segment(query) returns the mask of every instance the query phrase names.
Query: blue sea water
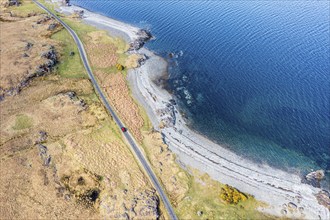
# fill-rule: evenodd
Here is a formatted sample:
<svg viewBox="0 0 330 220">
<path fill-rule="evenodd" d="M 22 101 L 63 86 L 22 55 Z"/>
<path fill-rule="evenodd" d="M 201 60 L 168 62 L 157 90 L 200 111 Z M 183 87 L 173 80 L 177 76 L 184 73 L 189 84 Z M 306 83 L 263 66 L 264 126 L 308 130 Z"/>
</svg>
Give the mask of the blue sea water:
<svg viewBox="0 0 330 220">
<path fill-rule="evenodd" d="M 104 1 L 74 0 L 73 3 L 88 9 L 137 26 L 150 29 L 156 39 L 150 42 L 145 46 L 168 59 L 170 75 L 167 86 L 179 101 L 182 111 L 186 113 L 191 127 L 216 142 L 223 145 L 239 154 L 257 161 L 288 170 L 307 172 L 319 168 L 330 171 L 330 18 L 330 1 Z M 170 58 L 169 54 L 173 52 L 174 56 Z"/>
</svg>

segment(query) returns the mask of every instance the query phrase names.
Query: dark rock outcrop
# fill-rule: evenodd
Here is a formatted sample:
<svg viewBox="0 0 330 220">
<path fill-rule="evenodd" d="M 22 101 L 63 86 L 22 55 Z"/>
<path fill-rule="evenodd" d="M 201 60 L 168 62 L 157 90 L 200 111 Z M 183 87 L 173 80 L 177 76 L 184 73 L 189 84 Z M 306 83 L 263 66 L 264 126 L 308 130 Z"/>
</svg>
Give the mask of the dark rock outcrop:
<svg viewBox="0 0 330 220">
<path fill-rule="evenodd" d="M 56 64 L 58 63 L 58 60 L 56 52 L 54 47 L 52 46 L 50 46 L 49 50 L 41 54 L 41 57 L 48 59 L 48 61 L 38 66 L 38 67 L 35 73 L 36 75 L 34 76 L 41 76 L 51 72 Z"/>
<path fill-rule="evenodd" d="M 43 131 L 39 131 L 38 135 L 39 133 L 39 137 L 36 141 L 35 144 L 40 144 L 46 141 L 48 137 L 48 136 L 47 132 Z"/>
<path fill-rule="evenodd" d="M 56 23 L 51 23 L 47 29 L 48 31 L 52 31 L 55 30 L 58 26 L 58 24 Z"/>
<path fill-rule="evenodd" d="M 19 0 L 8 0 L 8 1 L 5 6 L 7 7 L 10 6 L 17 6 L 21 5 L 21 1 Z"/>
<path fill-rule="evenodd" d="M 152 38 L 152 37 L 151 33 L 147 30 L 143 29 L 140 29 L 137 33 L 137 35 L 140 37 L 134 41 L 130 43 L 130 47 L 128 51 L 134 51 L 139 49 L 144 46 L 145 42 L 146 42 Z"/>
<path fill-rule="evenodd" d="M 50 46 L 49 50 L 41 54 L 41 57 L 47 59 L 44 63 L 39 65 L 33 73 L 29 73 L 28 70 L 26 76 L 21 82 L 19 82 L 17 86 L 4 90 L 5 89 L 0 89 L 0 101 L 4 99 L 5 96 L 10 96 L 19 94 L 21 90 L 25 87 L 29 85 L 29 84 L 34 78 L 43 76 L 48 74 L 52 72 L 53 71 L 55 66 L 58 62 L 58 58 L 54 46 Z M 33 45 L 32 43 L 27 43 L 26 48 L 30 49 Z"/>
<path fill-rule="evenodd" d="M 149 57 L 144 54 L 141 54 L 141 55 L 137 62 L 138 62 L 138 66 L 142 66 L 146 61 Z"/>
<path fill-rule="evenodd" d="M 71 91 L 64 94 L 67 95 L 70 99 L 71 100 L 76 104 L 80 106 L 83 109 L 81 110 L 86 110 L 88 106 L 86 102 L 82 99 L 79 98 L 74 91 Z"/>
<path fill-rule="evenodd" d="M 48 148 L 45 146 L 41 144 L 39 144 L 37 145 L 39 152 L 39 156 L 41 157 L 43 164 L 43 165 L 48 167 L 50 165 L 51 159 L 51 155 L 48 154 Z"/>
<path fill-rule="evenodd" d="M 46 22 L 52 19 L 51 18 L 49 15 L 47 15 L 37 21 L 36 23 L 39 24 L 45 23 Z"/>
</svg>

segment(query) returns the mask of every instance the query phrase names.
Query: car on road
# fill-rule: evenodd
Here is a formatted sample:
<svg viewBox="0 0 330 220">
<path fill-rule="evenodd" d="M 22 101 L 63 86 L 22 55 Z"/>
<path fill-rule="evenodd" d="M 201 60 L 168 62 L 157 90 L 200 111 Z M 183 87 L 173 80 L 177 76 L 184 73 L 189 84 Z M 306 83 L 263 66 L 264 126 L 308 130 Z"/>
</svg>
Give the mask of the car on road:
<svg viewBox="0 0 330 220">
<path fill-rule="evenodd" d="M 121 127 L 122 132 L 126 132 L 128 130 L 124 127 Z"/>
</svg>

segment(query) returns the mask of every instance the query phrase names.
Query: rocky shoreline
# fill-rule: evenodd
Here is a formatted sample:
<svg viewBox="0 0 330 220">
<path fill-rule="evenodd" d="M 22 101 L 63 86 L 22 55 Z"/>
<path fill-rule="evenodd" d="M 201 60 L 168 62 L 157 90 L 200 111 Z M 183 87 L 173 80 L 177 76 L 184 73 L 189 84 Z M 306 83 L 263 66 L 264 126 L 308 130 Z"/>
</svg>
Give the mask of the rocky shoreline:
<svg viewBox="0 0 330 220">
<path fill-rule="evenodd" d="M 317 197 L 326 197 L 326 195 L 318 196 L 322 191 L 318 188 L 301 182 L 301 178 L 297 175 L 278 170 L 268 166 L 253 163 L 214 143 L 202 136 L 189 129 L 185 124 L 184 120 L 170 94 L 166 91 L 155 84 L 154 82 L 166 73 L 167 65 L 166 61 L 143 47 L 145 40 L 150 39 L 150 34 L 143 33 L 141 38 L 140 30 L 127 24 L 85 10 L 83 21 L 96 27 L 110 31 L 116 29 L 130 38 L 131 46 L 130 53 L 136 53 L 143 54 L 147 59 L 143 60 L 143 64 L 138 68 L 129 71 L 128 79 L 134 96 L 139 103 L 143 105 L 155 129 L 161 131 L 164 141 L 177 156 L 184 165 L 190 166 L 207 173 L 213 178 L 221 182 L 235 187 L 244 192 L 254 195 L 256 199 L 263 201 L 270 205 L 259 209 L 262 211 L 273 215 L 293 218 L 316 219 L 330 219 L 329 209 L 326 206 L 319 204 Z M 83 10 L 75 5 L 71 7 L 61 7 L 61 12 L 69 13 L 75 10 Z"/>
</svg>

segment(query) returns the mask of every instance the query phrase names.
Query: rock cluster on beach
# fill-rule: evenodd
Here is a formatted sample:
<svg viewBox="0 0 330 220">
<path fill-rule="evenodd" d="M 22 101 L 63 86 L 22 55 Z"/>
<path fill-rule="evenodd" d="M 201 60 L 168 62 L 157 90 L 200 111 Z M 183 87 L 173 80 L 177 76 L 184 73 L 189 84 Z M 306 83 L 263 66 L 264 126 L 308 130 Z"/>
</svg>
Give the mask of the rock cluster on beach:
<svg viewBox="0 0 330 220">
<path fill-rule="evenodd" d="M 166 107 L 161 109 L 158 109 L 157 112 L 158 116 L 161 118 L 161 122 L 160 126 L 161 128 L 170 127 L 174 127 L 176 122 L 176 117 L 174 105 L 170 102 L 166 103 L 164 101 L 164 103 Z"/>
</svg>

